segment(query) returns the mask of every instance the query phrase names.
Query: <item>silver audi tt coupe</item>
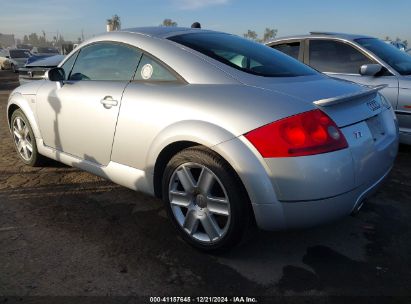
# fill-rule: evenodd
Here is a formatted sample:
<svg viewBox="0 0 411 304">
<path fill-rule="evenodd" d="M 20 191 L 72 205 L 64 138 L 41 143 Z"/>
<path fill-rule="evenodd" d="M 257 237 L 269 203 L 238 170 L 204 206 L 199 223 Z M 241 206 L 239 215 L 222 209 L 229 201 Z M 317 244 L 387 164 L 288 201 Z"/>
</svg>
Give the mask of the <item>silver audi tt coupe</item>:
<svg viewBox="0 0 411 304">
<path fill-rule="evenodd" d="M 221 250 L 237 244 L 254 224 L 264 230 L 278 230 L 311 226 L 341 217 L 356 211 L 390 171 L 398 148 L 398 126 L 390 103 L 378 93 L 379 87 L 372 88 L 330 78 L 278 51 L 230 34 L 194 29 L 160 27 L 131 29 L 103 34 L 86 41 L 76 49 L 57 67 L 48 71 L 44 80 L 26 84 L 15 89 L 9 97 L 7 113 L 11 134 L 19 156 L 24 163 L 33 166 L 39 165 L 46 157 L 86 170 L 119 184 L 163 199 L 170 218 L 183 238 L 192 245 L 203 250 Z"/>
</svg>

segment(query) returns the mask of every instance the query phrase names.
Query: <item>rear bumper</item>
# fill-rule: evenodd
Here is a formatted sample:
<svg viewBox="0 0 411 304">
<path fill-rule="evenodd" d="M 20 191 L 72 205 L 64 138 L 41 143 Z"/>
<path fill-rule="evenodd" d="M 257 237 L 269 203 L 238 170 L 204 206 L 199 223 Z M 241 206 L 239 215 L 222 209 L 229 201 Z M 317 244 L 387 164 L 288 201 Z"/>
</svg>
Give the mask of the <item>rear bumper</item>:
<svg viewBox="0 0 411 304">
<path fill-rule="evenodd" d="M 279 202 L 280 208 L 274 204 L 253 204 L 253 208 L 258 226 L 260 229 L 273 231 L 278 230 L 305 228 L 321 224 L 332 221 L 350 214 L 360 206 L 365 199 L 373 195 L 391 170 L 391 167 L 384 175 L 371 182 L 346 193 L 337 196 L 319 200 L 299 202 Z M 278 212 L 279 208 L 283 212 Z"/>
<path fill-rule="evenodd" d="M 342 129 L 350 148 L 323 154 L 290 158 L 263 158 L 247 139 L 243 136 L 217 145 L 212 148 L 229 162 L 238 174 L 246 189 L 251 202 L 258 227 L 264 230 L 280 230 L 309 227 L 337 219 L 352 213 L 363 200 L 374 192 L 392 168 L 398 149 L 398 128 L 392 112 L 387 110 L 379 115 L 385 128 L 385 135 L 375 139 L 366 120 Z M 362 134 L 357 139 L 356 133 Z"/>
</svg>

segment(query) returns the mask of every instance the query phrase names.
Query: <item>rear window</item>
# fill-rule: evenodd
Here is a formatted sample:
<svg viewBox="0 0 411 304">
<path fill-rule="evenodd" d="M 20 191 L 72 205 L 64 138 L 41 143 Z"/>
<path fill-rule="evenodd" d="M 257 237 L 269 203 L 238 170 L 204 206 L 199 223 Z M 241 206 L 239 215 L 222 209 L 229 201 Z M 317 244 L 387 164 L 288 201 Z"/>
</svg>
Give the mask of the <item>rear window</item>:
<svg viewBox="0 0 411 304">
<path fill-rule="evenodd" d="M 57 49 L 44 47 L 39 47 L 37 51 L 39 52 L 37 53 L 53 54 L 57 54 L 59 53 Z"/>
<path fill-rule="evenodd" d="M 291 77 L 313 75 L 317 73 L 312 69 L 296 60 L 286 55 L 267 46 L 233 35 L 221 33 L 189 33 L 168 38 L 168 39 L 183 45 L 221 62 L 229 66 L 250 74 L 266 77 Z"/>
<path fill-rule="evenodd" d="M 10 57 L 13 58 L 26 58 L 30 57 L 29 52 L 25 50 L 10 50 L 9 53 L 10 53 Z"/>
</svg>

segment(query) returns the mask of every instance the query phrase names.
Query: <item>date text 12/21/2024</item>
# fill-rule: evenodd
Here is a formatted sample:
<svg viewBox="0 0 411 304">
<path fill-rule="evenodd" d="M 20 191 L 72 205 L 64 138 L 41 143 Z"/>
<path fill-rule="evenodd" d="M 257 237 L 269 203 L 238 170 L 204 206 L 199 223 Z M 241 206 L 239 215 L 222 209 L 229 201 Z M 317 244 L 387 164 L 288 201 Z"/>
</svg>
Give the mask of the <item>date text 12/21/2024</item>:
<svg viewBox="0 0 411 304">
<path fill-rule="evenodd" d="M 228 297 L 217 297 L 199 296 L 197 297 L 150 297 L 150 303 L 258 303 L 257 298 L 253 297 L 236 296 Z"/>
</svg>

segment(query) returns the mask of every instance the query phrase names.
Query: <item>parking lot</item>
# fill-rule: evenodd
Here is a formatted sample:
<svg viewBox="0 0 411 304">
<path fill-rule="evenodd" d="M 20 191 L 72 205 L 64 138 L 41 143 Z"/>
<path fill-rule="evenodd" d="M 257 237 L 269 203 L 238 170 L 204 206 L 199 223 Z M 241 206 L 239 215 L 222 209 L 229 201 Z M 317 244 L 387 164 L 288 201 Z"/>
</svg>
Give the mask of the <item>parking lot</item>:
<svg viewBox="0 0 411 304">
<path fill-rule="evenodd" d="M 18 85 L 16 75 L 7 71 L 0 72 L 0 295 L 17 296 L 38 295 L 69 296 L 90 295 L 150 295 L 154 296 L 169 295 L 238 295 L 259 296 L 282 295 L 383 295 L 394 296 L 411 294 L 411 147 L 401 146 L 393 171 L 376 196 L 369 200 L 358 215 L 348 217 L 338 222 L 308 230 L 270 233 L 260 232 L 246 244 L 222 255 L 209 255 L 194 250 L 179 238 L 165 215 L 161 201 L 130 190 L 76 169 L 52 162 L 45 168 L 26 167 L 17 159 L 7 127 L 6 116 L 7 98 L 12 89 Z"/>
</svg>

